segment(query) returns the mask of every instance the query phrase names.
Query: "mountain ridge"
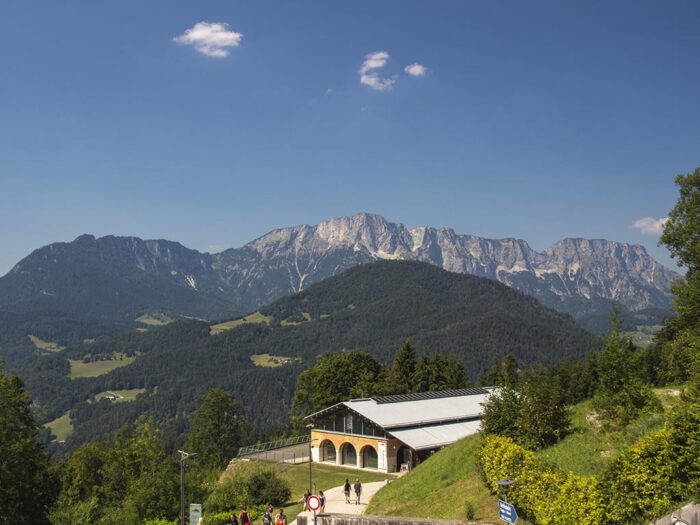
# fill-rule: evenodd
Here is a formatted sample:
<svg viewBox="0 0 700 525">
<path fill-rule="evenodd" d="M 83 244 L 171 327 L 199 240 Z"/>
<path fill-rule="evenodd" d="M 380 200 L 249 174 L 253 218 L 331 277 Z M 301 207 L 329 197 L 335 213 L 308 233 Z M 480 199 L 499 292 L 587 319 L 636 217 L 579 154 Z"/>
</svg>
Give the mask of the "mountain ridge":
<svg viewBox="0 0 700 525">
<path fill-rule="evenodd" d="M 399 223 L 394 223 L 377 214 L 361 213 L 351 216 L 335 218 L 312 226 L 307 224 L 275 229 L 238 248 L 229 248 L 214 254 L 198 252 L 175 241 L 84 234 L 67 243 L 54 243 L 32 252 L 0 279 L 0 309 L 24 311 L 31 309 L 65 309 L 78 312 L 95 311 L 104 318 L 133 319 L 146 312 L 161 311 L 183 316 L 222 318 L 245 313 L 354 266 L 377 259 L 424 261 L 450 271 L 491 278 L 533 296 L 546 305 L 579 318 L 618 303 L 633 312 L 651 308 L 668 309 L 671 301 L 670 284 L 679 275 L 654 260 L 641 245 L 599 239 L 565 238 L 538 252 L 524 240 L 514 238 L 494 239 L 456 233 L 454 229 L 423 226 L 410 229 Z"/>
</svg>

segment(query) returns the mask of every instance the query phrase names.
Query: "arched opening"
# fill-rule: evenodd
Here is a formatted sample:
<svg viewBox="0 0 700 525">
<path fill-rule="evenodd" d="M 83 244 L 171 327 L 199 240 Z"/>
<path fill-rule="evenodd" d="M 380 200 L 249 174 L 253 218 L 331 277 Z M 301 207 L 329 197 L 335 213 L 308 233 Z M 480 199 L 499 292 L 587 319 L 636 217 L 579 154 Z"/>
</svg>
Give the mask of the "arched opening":
<svg viewBox="0 0 700 525">
<path fill-rule="evenodd" d="M 349 443 L 344 443 L 341 448 L 341 463 L 345 465 L 357 466 L 357 454 L 355 449 L 353 445 Z"/>
<path fill-rule="evenodd" d="M 320 448 L 320 461 L 325 462 L 336 463 L 336 449 L 333 443 L 329 440 L 326 440 L 321 443 Z"/>
<path fill-rule="evenodd" d="M 374 469 L 378 469 L 378 455 L 375 449 L 371 445 L 367 445 L 361 449 L 361 454 L 362 462 L 361 464 L 362 468 Z"/>
</svg>

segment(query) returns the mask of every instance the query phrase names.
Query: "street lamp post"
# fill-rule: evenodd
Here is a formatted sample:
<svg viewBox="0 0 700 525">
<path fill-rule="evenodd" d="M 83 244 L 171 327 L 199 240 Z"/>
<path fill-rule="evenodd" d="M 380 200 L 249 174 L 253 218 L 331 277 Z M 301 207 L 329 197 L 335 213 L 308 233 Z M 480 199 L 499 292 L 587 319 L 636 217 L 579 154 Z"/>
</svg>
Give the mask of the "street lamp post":
<svg viewBox="0 0 700 525">
<path fill-rule="evenodd" d="M 196 453 L 190 453 L 180 450 L 177 451 L 180 453 L 180 524 L 185 525 L 184 483 L 184 475 L 185 463 L 188 458 L 196 455 Z"/>
<path fill-rule="evenodd" d="M 504 500 L 507 504 L 508 502 L 507 497 L 508 489 L 511 485 L 515 483 L 515 479 L 500 479 L 502 480 L 497 480 L 496 483 L 500 486 L 503 491 L 504 495 Z"/>
<path fill-rule="evenodd" d="M 314 427 L 312 423 L 305 426 L 309 429 L 310 434 L 309 439 L 309 494 L 313 493 L 312 492 L 312 444 L 311 433 Z"/>
</svg>

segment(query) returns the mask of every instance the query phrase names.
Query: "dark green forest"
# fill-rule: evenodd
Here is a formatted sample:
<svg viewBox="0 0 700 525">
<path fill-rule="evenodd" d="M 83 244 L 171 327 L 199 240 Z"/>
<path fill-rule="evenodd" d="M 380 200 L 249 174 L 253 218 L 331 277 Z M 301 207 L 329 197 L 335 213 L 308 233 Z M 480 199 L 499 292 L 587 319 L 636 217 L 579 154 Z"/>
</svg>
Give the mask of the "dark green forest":
<svg viewBox="0 0 700 525">
<path fill-rule="evenodd" d="M 271 318 L 270 323 L 246 324 L 212 337 L 208 323 L 187 319 L 144 333 L 135 333 L 72 347 L 40 358 L 23 376 L 41 408 L 41 417 L 48 422 L 70 410 L 75 432 L 65 444 L 66 450 L 95 439 L 104 439 L 123 423 L 132 423 L 142 413 L 149 410 L 164 429 L 166 438 L 174 442 L 184 436 L 197 399 L 212 387 L 223 387 L 242 403 L 255 429 L 252 437 L 263 438 L 281 434 L 287 426 L 296 377 L 325 353 L 361 350 L 387 364 L 405 340 L 410 339 L 420 354 L 442 353 L 453 356 L 464 366 L 466 378 L 473 382 L 492 362 L 494 356 L 512 354 L 522 364 L 552 364 L 564 358 L 582 358 L 599 343 L 596 338 L 580 328 L 571 318 L 544 307 L 534 299 L 491 280 L 448 272 L 424 263 L 384 261 L 357 267 L 317 284 L 302 293 L 281 299 L 260 311 Z M 95 360 L 111 357 L 115 352 L 137 357 L 133 363 L 99 377 L 70 379 L 68 359 Z M 147 391 L 130 403 L 90 402 L 92 395 L 109 390 L 143 388 Z M 297 362 L 276 368 L 255 367 L 249 356 L 263 353 L 298 358 Z"/>
</svg>

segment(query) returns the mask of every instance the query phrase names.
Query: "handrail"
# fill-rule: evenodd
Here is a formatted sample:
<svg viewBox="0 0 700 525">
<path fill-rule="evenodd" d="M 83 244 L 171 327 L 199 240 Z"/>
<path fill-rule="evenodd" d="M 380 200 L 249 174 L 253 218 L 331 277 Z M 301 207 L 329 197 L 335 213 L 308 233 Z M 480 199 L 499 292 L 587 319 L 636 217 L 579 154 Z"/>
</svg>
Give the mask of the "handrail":
<svg viewBox="0 0 700 525">
<path fill-rule="evenodd" d="M 264 443 L 240 447 L 236 457 L 239 458 L 243 456 L 249 455 L 287 447 L 307 443 L 311 440 L 310 435 L 305 435 L 303 436 L 297 436 Z"/>
</svg>

